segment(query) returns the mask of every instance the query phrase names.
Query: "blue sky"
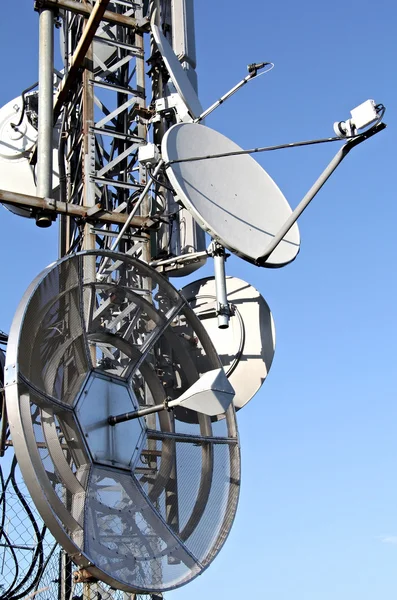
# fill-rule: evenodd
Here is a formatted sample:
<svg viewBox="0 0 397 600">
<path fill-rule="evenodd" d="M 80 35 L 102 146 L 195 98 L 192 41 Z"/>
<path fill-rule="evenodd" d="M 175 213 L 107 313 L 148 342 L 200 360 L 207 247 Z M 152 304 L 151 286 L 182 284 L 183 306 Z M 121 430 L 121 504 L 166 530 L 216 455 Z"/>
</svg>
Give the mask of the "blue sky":
<svg viewBox="0 0 397 600">
<path fill-rule="evenodd" d="M 205 108 L 245 76 L 247 63 L 269 60 L 276 64 L 272 72 L 249 84 L 205 121 L 245 148 L 332 135 L 332 122 L 348 118 L 350 110 L 370 97 L 386 105 L 387 130 L 353 150 L 300 220 L 302 247 L 295 262 L 280 270 L 258 269 L 234 257 L 227 261 L 227 272 L 253 284 L 263 294 L 274 314 L 278 347 L 271 372 L 260 392 L 238 415 L 242 455 L 241 498 L 235 524 L 224 548 L 210 568 L 189 586 L 168 594 L 167 598 L 203 599 L 257 597 L 272 600 L 394 600 L 397 592 L 396 573 L 397 556 L 396 409 L 395 373 L 397 325 L 395 313 L 396 134 L 395 35 L 397 8 L 392 1 L 335 0 L 331 3 L 253 0 L 249 2 L 196 0 L 196 33 L 200 98 Z M 57 256 L 57 227 L 40 231 L 33 223 L 1 210 L 1 244 L 3 281 L 0 302 L 0 329 L 7 331 L 20 298 L 33 277 Z M 37 17 L 29 0 L 22 0 L 4 5 L 0 25 L 1 72 L 0 105 L 4 105 L 37 79 Z M 296 205 L 336 150 L 334 145 L 286 151 L 256 157 L 281 188 L 292 206 Z M 196 278 L 211 273 L 208 265 Z"/>
</svg>

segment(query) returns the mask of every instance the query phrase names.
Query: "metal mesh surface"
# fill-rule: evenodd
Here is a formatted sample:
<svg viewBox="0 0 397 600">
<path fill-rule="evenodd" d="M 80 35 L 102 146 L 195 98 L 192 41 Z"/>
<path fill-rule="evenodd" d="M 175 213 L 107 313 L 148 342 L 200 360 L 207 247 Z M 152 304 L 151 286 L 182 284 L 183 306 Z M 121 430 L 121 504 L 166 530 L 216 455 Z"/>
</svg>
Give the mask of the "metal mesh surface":
<svg viewBox="0 0 397 600">
<path fill-rule="evenodd" d="M 204 567 L 208 565 L 221 548 L 229 532 L 233 522 L 238 500 L 240 475 L 238 465 L 238 447 L 234 444 L 212 444 L 212 479 L 204 510 L 201 506 L 197 507 L 202 514 L 198 524 L 192 529 L 192 533 L 185 539 L 185 544 L 194 555 L 198 557 Z M 186 469 L 189 462 L 185 459 L 182 467 Z"/>
<path fill-rule="evenodd" d="M 112 573 L 114 577 L 139 588 L 158 590 L 170 588 L 184 579 L 189 579 L 200 571 L 199 566 L 192 556 L 188 554 L 176 537 L 130 476 L 95 467 L 91 477 L 86 508 L 86 552 L 96 560 L 98 566 Z M 176 559 L 170 564 L 170 557 Z"/>
<path fill-rule="evenodd" d="M 42 590 L 41 598 L 48 600 L 57 597 L 59 572 L 58 568 L 59 554 L 59 548 L 50 533 L 46 528 L 38 513 L 23 481 L 11 449 L 9 449 L 2 460 L 2 465 L 0 469 L 2 490 L 0 500 L 2 520 L 0 530 L 0 597 L 6 599 L 11 598 L 15 600 L 24 598 L 30 593 Z"/>
<path fill-rule="evenodd" d="M 72 403 L 87 373 L 89 366 L 83 335 L 83 324 L 81 310 L 81 292 L 79 282 L 79 257 L 74 257 L 69 261 L 63 262 L 49 272 L 32 295 L 25 314 L 20 336 L 21 341 L 19 355 L 20 374 L 38 390 L 58 400 L 68 404 Z"/>
<path fill-rule="evenodd" d="M 116 590 L 103 583 L 80 584 L 74 581 L 73 575 L 76 568 L 57 543 L 44 524 L 23 481 L 10 447 L 2 460 L 0 471 L 1 488 L 0 505 L 2 517 L 2 524 L 0 530 L 0 597 L 4 600 L 25 600 L 32 594 L 41 600 L 53 600 L 58 598 L 82 600 L 84 592 L 88 597 L 106 600 L 151 600 L 146 596 L 133 596 Z"/>
<path fill-rule="evenodd" d="M 107 252 L 89 252 L 64 259 L 48 270 L 24 302 L 18 335 L 19 350 L 14 362 L 20 365 L 17 382 L 7 387 L 7 404 L 19 461 L 33 498 L 53 534 L 78 564 L 106 583 L 129 592 L 160 592 L 180 586 L 198 575 L 215 557 L 230 530 L 236 509 L 239 489 L 239 451 L 234 408 L 230 406 L 223 421 L 213 421 L 203 414 L 183 409 L 172 413 L 165 411 L 119 425 L 109 426 L 108 416 L 164 403 L 166 398 L 178 398 L 208 370 L 220 368 L 219 359 L 201 323 L 175 289 L 152 269 L 135 259 Z"/>
</svg>

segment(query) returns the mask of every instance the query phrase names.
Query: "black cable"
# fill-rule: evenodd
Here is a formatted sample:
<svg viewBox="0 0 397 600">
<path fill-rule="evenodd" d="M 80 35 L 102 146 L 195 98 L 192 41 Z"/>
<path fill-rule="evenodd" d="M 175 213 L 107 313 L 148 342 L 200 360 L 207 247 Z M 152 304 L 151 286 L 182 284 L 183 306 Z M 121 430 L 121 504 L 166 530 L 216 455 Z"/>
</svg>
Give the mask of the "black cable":
<svg viewBox="0 0 397 600">
<path fill-rule="evenodd" d="M 1 597 L 2 600 L 7 600 L 15 597 L 8 595 L 13 593 L 13 587 L 17 580 L 19 575 L 19 571 L 18 560 L 12 543 L 7 534 L 3 530 L 2 535 L 7 545 L 7 549 L 11 552 L 14 562 L 15 566 L 15 573 L 14 578 L 11 584 L 6 591 Z"/>
<path fill-rule="evenodd" d="M 373 125 L 361 133 L 347 136 L 339 137 L 323 138 L 298 142 L 293 142 L 286 144 L 254 148 L 247 150 L 241 150 L 212 155 L 206 155 L 172 160 L 167 162 L 164 166 L 165 168 L 170 165 L 173 164 L 189 162 L 195 162 L 205 160 L 235 156 L 252 154 L 257 153 L 305 146 L 340 141 L 356 140 L 374 131 L 382 121 L 386 108 L 382 105 L 377 105 L 380 107 L 381 113 L 379 117 Z"/>
<path fill-rule="evenodd" d="M 149 176 L 153 182 L 162 187 L 172 192 L 174 192 L 174 189 L 170 186 L 166 184 L 161 182 L 151 173 L 149 169 L 148 169 L 147 173 L 148 171 Z M 173 162 L 175 161 L 171 161 L 171 163 Z"/>
<path fill-rule="evenodd" d="M 0 389 L 0 404 L 1 408 L 0 421 L 0 457 L 4 457 L 6 446 L 6 442 L 8 438 L 8 423 L 6 406 L 5 401 L 5 393 L 4 389 Z M 2 384 L 3 380 L 3 376 L 2 369 L 0 369 L 0 383 Z"/>
<path fill-rule="evenodd" d="M 1 520 L 0 539 L 3 537 L 7 545 L 7 549 L 9 549 L 13 558 L 15 566 L 15 572 L 13 580 L 4 594 L 3 593 L 2 599 L 7 597 L 9 592 L 11 592 L 17 580 L 19 575 L 19 571 L 18 560 L 14 549 L 11 542 L 8 537 L 4 530 L 4 527 L 6 515 L 6 491 L 8 484 L 10 480 L 10 474 L 5 482 L 1 466 L 0 467 L 0 479 L 2 490 L 0 501 L 0 505 L 3 504 Z"/>
<path fill-rule="evenodd" d="M 27 573 L 21 582 L 13 591 L 12 600 L 19 600 L 23 598 L 36 587 L 43 573 L 44 565 L 44 557 L 43 542 L 46 530 L 46 526 L 44 525 L 41 531 L 41 536 L 38 541 L 34 555 L 31 562 L 31 565 Z M 21 589 L 28 580 L 36 567 L 37 560 L 39 560 L 39 564 L 37 567 L 36 575 L 34 577 L 31 583 L 19 594 L 15 596 L 15 592 Z"/>
<path fill-rule="evenodd" d="M 72 244 L 69 248 L 66 254 L 66 255 L 70 255 L 74 253 L 77 247 L 82 241 L 84 236 L 83 230 L 84 229 L 80 228 L 79 234 L 75 239 Z"/>
<path fill-rule="evenodd" d="M 18 595 L 14 594 L 24 586 L 31 576 L 36 566 L 37 561 L 39 561 L 38 567 L 40 574 L 44 561 L 43 541 L 47 527 L 44 525 L 41 531 L 27 502 L 19 489 L 15 476 L 15 470 L 17 466 L 16 456 L 14 455 L 11 467 L 9 478 L 17 496 L 32 524 L 37 541 L 36 549 L 32 558 L 31 564 L 27 572 L 18 585 L 13 590 L 12 600 L 19 600 L 32 590 L 36 583 L 37 573 L 32 583 Z"/>
<path fill-rule="evenodd" d="M 22 109 L 18 123 L 14 124 L 15 123 L 11 123 L 11 127 L 15 128 L 14 129 L 18 128 L 21 124 L 23 120 L 25 112 L 26 106 L 26 104 L 25 95 L 36 87 L 37 87 L 39 82 L 34 83 L 34 84 L 22 91 L 21 95 L 22 101 Z"/>
<path fill-rule="evenodd" d="M 35 587 L 34 591 L 36 592 L 40 583 L 41 578 L 45 571 L 52 556 L 54 552 L 58 546 L 58 542 L 55 542 L 45 561 L 42 566 L 35 581 Z"/>
<path fill-rule="evenodd" d="M 0 478 L 1 488 L 0 505 L 0 507 L 3 502 L 5 503 L 5 490 L 6 492 L 4 477 L 2 468 L 0 463 Z M 0 533 L 0 537 L 1 537 L 3 529 L 4 529 L 5 517 L 5 510 L 3 510 L 2 513 L 1 518 Z"/>
<path fill-rule="evenodd" d="M 39 586 L 42 577 L 48 565 L 48 564 L 52 557 L 54 552 L 58 546 L 58 542 L 55 542 L 48 555 L 46 559 L 38 568 L 37 573 L 33 581 L 28 590 L 26 590 L 21 594 L 17 597 L 13 598 L 13 600 L 17 600 L 17 598 L 22 598 L 26 593 L 30 592 L 34 588 L 35 593 Z M 43 531 L 47 528 L 44 525 Z M 44 534 L 43 537 L 44 540 Z"/>
<path fill-rule="evenodd" d="M 133 204 L 135 200 L 135 196 L 137 199 L 140 195 L 141 193 L 141 190 L 135 190 L 128 199 L 127 202 L 127 213 L 129 213 L 132 208 L 132 204 Z"/>
</svg>

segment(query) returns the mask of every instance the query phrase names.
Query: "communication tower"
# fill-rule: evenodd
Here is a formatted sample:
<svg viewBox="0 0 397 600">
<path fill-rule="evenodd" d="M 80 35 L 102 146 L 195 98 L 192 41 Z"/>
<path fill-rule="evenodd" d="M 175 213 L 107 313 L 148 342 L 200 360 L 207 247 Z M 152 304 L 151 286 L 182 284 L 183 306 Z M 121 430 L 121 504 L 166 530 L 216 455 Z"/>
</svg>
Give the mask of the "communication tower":
<svg viewBox="0 0 397 600">
<path fill-rule="evenodd" d="M 33 219 L 38 227 L 59 226 L 59 260 L 40 273 L 28 288 L 16 312 L 9 336 L 1 334 L 0 367 L 3 381 L 0 453 L 16 451 L 6 479 L 2 476 L 2 547 L 15 572 L 7 577 L 2 597 L 16 600 L 46 593 L 64 600 L 81 596 L 115 599 L 151 595 L 153 599 L 192 580 L 209 566 L 226 541 L 237 509 L 240 481 L 240 454 L 236 414 L 258 391 L 271 367 L 275 345 L 274 320 L 266 301 L 250 284 L 225 274 L 227 251 L 261 268 L 281 268 L 296 259 L 300 246 L 298 218 L 347 154 L 357 145 L 382 130 L 384 107 L 369 99 L 351 112 L 351 119 L 335 124 L 336 137 L 245 150 L 205 124 L 203 119 L 251 80 L 274 67 L 268 62 L 248 64 L 248 74 L 209 108 L 201 107 L 197 85 L 193 0 L 36 0 L 39 23 L 39 81 L 0 109 L 0 202 L 20 216 Z M 334 141 L 344 144 L 293 211 L 275 182 L 252 157 L 254 153 Z M 31 540 L 18 544 L 10 529 L 27 540 L 27 534 L 10 523 L 9 507 L 13 502 L 23 507 L 33 532 Z M 167 279 L 193 274 L 211 258 L 215 276 L 193 281 L 178 292 Z M 60 51 L 62 65 L 57 70 L 54 55 Z M 25 483 L 18 479 L 17 460 Z"/>
</svg>

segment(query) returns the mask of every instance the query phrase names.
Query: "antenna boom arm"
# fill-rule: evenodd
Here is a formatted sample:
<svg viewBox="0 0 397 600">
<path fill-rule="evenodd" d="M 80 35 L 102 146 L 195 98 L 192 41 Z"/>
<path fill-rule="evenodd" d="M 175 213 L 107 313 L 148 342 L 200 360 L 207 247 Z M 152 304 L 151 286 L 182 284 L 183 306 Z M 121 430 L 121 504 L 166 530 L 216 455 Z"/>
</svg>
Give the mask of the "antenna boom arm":
<svg viewBox="0 0 397 600">
<path fill-rule="evenodd" d="M 345 143 L 339 150 L 301 201 L 281 228 L 267 247 L 264 253 L 255 261 L 259 265 L 263 265 L 269 257 L 298 219 L 329 178 L 349 152 L 356 146 L 385 128 L 386 124 L 380 123 L 380 124 L 366 132 Z"/>
<path fill-rule="evenodd" d="M 273 69 L 273 63 L 264 62 L 266 63 L 260 63 L 257 65 L 249 65 L 249 69 L 250 71 L 248 75 L 238 83 L 230 90 L 220 98 L 202 113 L 193 121 L 198 124 L 201 121 L 211 113 L 217 108 L 225 101 L 233 95 L 242 87 L 258 75 L 258 70 L 270 64 Z M 268 69 L 265 73 L 269 71 L 272 69 Z"/>
</svg>

